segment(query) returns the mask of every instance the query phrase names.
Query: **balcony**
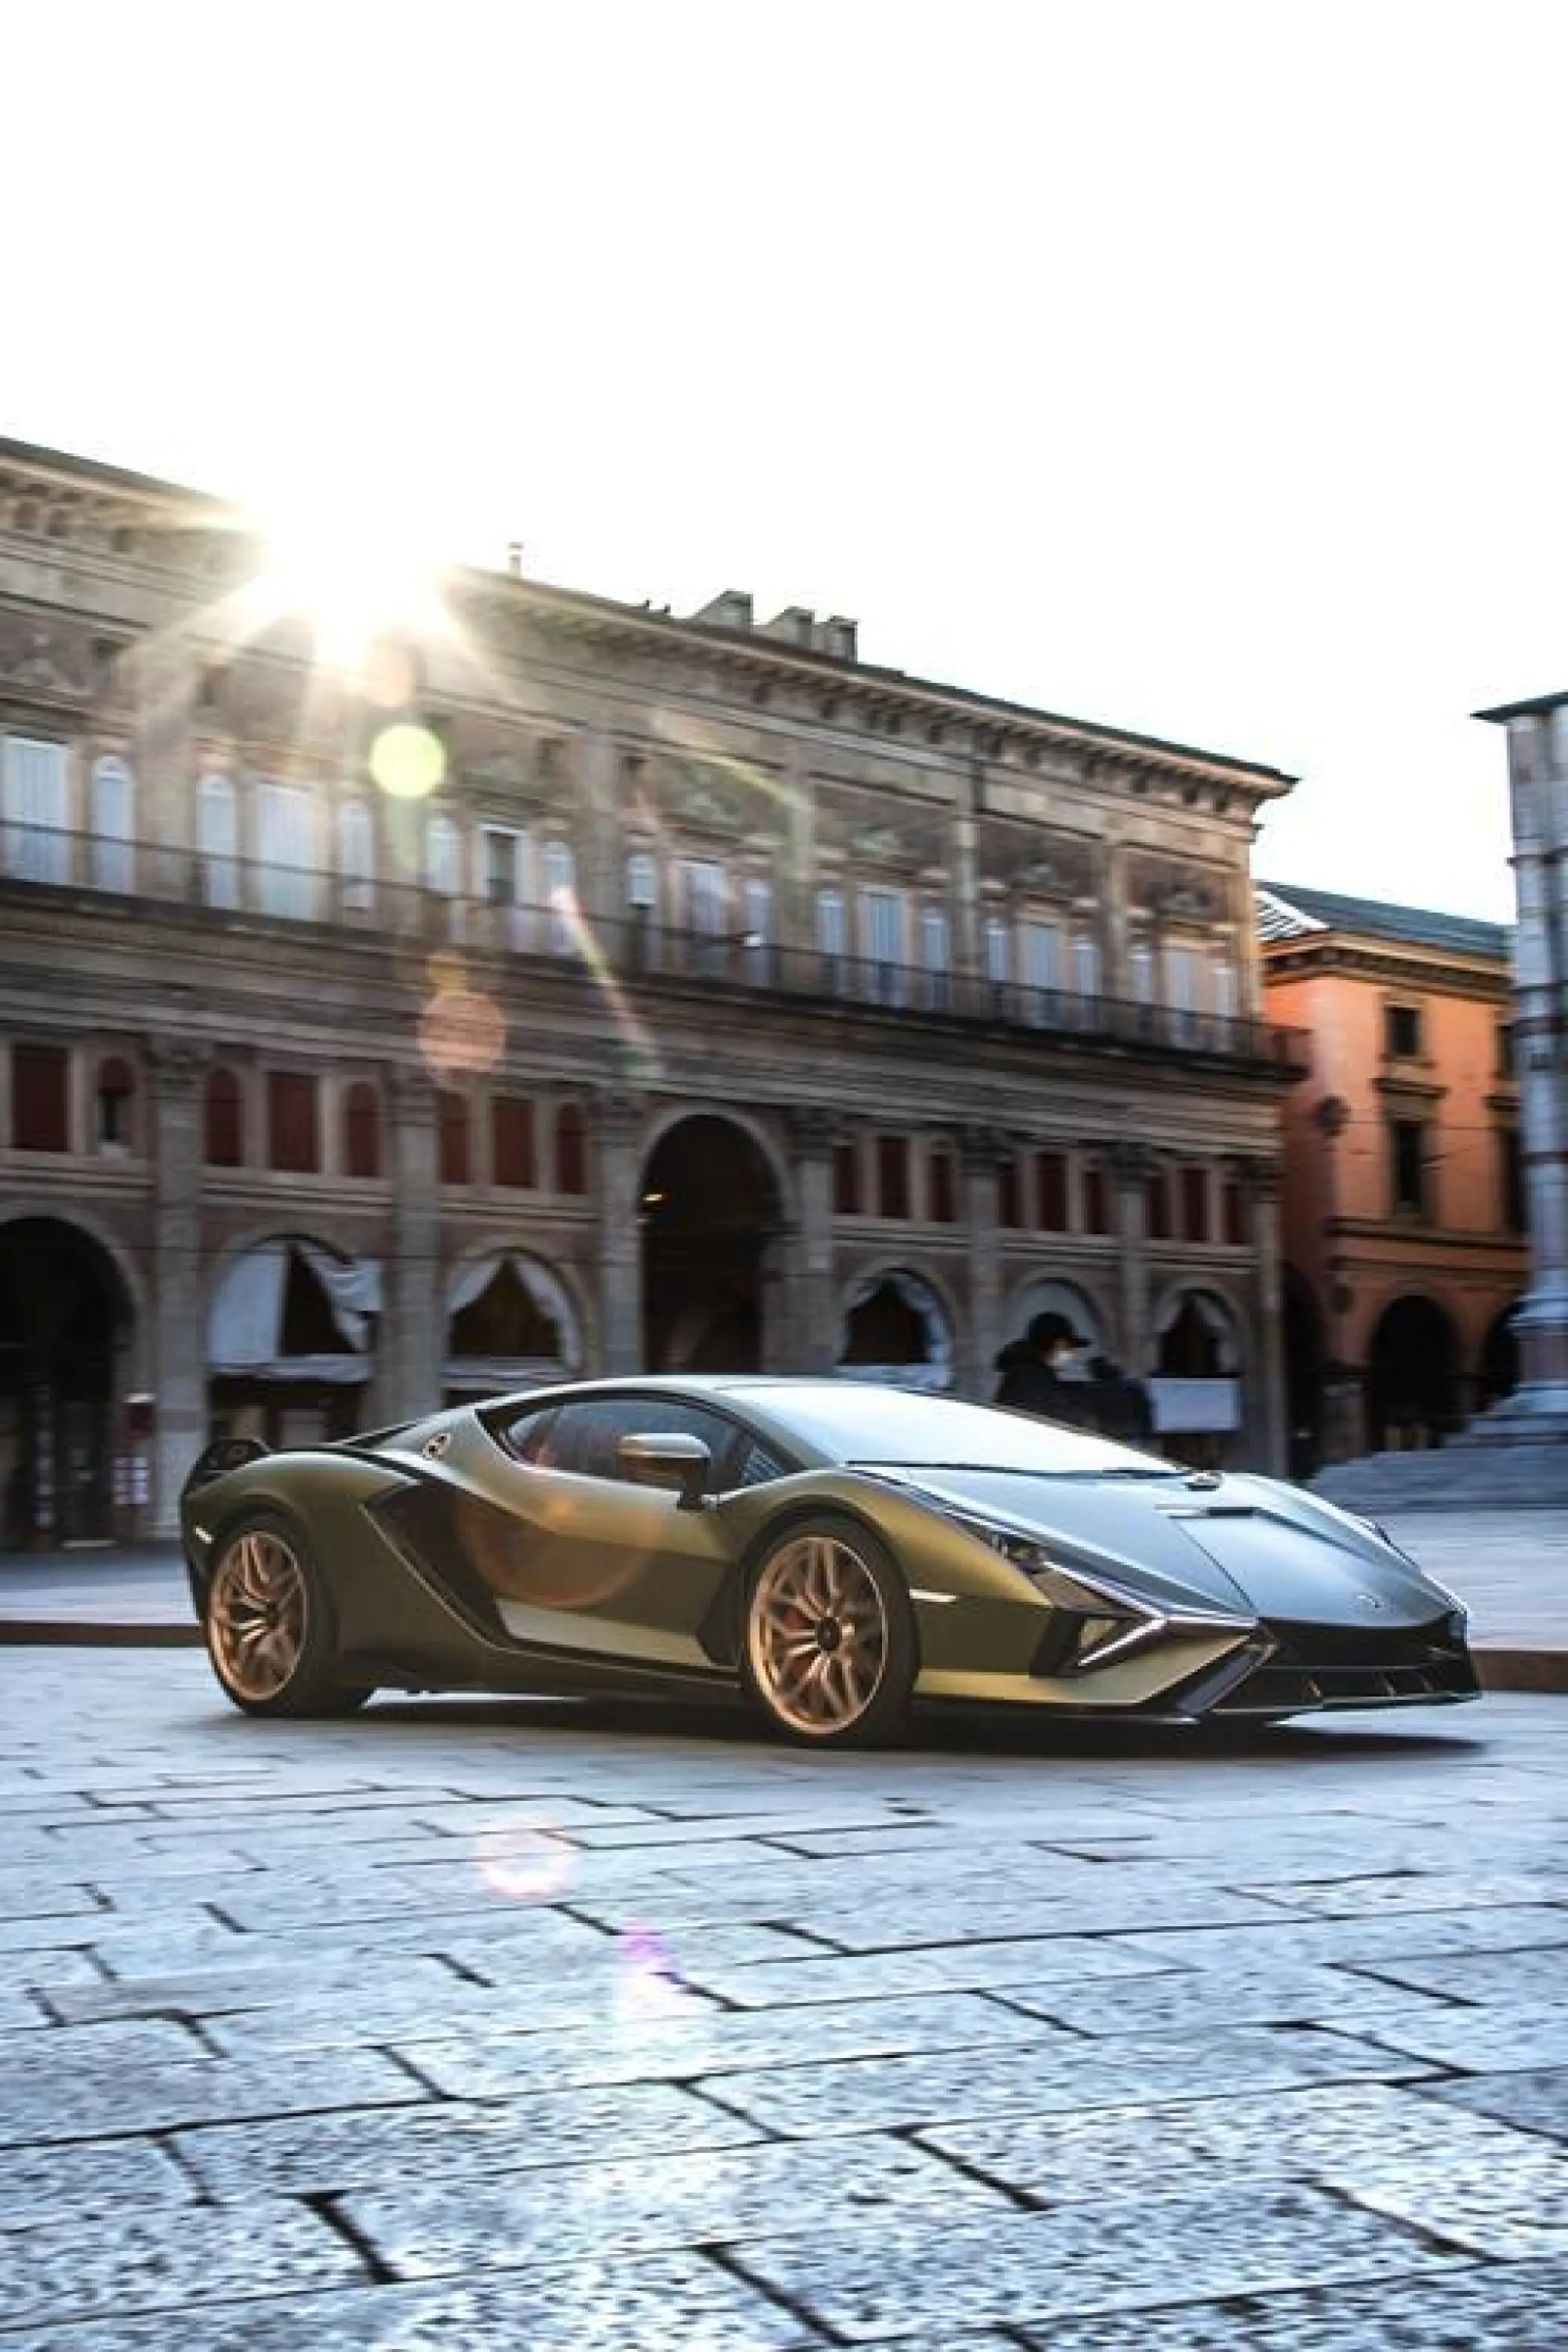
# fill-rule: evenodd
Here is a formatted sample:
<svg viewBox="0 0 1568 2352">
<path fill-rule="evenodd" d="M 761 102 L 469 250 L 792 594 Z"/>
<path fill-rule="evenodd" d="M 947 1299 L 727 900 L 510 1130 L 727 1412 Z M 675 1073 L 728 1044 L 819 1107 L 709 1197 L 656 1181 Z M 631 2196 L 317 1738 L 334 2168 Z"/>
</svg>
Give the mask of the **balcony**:
<svg viewBox="0 0 1568 2352">
<path fill-rule="evenodd" d="M 927 969 L 767 940 L 749 932 L 721 936 L 665 927 L 641 909 L 602 920 L 564 899 L 552 906 L 490 903 L 427 887 L 178 846 L 10 824 L 0 827 L 0 904 L 47 900 L 58 908 L 163 917 L 288 939 L 357 938 L 367 944 L 411 943 L 525 962 L 535 974 L 584 972 L 668 994 L 724 992 L 805 1008 L 1109 1048 L 1141 1055 L 1207 1056 L 1297 1075 L 1307 1066 L 1307 1034 L 1258 1021 L 992 980 L 973 972 Z"/>
</svg>

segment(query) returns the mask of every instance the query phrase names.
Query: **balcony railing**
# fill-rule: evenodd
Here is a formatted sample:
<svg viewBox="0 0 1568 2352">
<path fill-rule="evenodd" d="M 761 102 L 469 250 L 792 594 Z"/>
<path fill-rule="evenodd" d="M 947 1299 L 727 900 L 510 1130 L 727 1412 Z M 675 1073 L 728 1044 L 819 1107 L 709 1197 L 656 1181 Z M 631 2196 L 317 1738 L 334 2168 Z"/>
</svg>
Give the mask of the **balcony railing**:
<svg viewBox="0 0 1568 2352">
<path fill-rule="evenodd" d="M 723 988 L 819 1006 L 842 1006 L 923 1020 L 1271 1064 L 1284 1070 L 1306 1066 L 1306 1034 L 1255 1020 L 1123 1000 L 773 942 L 749 931 L 720 936 L 664 926 L 644 909 L 599 919 L 565 898 L 550 906 L 494 903 L 411 883 L 343 874 L 165 844 L 125 841 L 12 823 L 0 825 L 0 893 L 42 890 L 142 908 L 181 908 L 231 924 L 273 923 L 534 960 L 552 969 L 577 968 L 628 982 Z"/>
</svg>

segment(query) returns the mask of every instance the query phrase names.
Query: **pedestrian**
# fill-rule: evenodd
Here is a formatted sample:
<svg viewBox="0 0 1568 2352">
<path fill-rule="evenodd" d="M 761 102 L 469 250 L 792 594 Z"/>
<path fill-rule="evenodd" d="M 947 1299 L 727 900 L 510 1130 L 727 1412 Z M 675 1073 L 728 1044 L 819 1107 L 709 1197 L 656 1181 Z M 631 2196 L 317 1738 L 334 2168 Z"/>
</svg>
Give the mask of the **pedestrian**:
<svg viewBox="0 0 1568 2352">
<path fill-rule="evenodd" d="M 1001 1376 L 994 1402 L 998 1405 L 1077 1426 L 1085 1423 L 1087 1393 L 1083 1383 L 1063 1379 L 1063 1370 L 1088 1343 L 1079 1335 L 1068 1318 L 1057 1311 L 1045 1311 L 1033 1317 L 1023 1338 L 1007 1344 L 994 1360 Z"/>
<path fill-rule="evenodd" d="M 1104 1355 L 1095 1355 L 1089 1361 L 1091 1411 L 1102 1435 L 1133 1446 L 1149 1443 L 1154 1434 L 1152 1411 L 1146 1386 Z"/>
</svg>

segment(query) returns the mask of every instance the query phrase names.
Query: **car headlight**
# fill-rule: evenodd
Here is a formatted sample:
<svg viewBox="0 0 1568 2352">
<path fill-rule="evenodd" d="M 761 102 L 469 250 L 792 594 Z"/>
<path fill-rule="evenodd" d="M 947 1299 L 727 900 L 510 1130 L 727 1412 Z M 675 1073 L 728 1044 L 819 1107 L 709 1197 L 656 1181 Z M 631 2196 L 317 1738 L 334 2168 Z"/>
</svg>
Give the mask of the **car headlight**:
<svg viewBox="0 0 1568 2352">
<path fill-rule="evenodd" d="M 1162 1623 L 1159 1612 L 1114 1587 L 1059 1564 L 1042 1542 L 984 1520 L 949 1512 L 953 1522 L 1020 1570 L 1058 1615 L 1059 1623 L 1047 1637 L 1034 1664 L 1035 1673 L 1071 1673 L 1104 1662 L 1132 1637 Z"/>
</svg>

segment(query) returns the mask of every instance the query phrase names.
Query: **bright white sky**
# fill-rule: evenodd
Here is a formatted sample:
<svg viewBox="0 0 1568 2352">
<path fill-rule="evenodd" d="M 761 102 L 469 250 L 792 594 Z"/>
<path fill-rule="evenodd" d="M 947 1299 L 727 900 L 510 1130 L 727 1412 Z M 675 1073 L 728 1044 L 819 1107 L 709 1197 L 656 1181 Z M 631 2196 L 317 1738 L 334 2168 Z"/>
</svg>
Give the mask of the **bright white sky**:
<svg viewBox="0 0 1568 2352">
<path fill-rule="evenodd" d="M 60 0 L 6 22 L 0 200 L 7 225 L 0 430 L 246 497 L 340 478 L 455 551 L 498 562 L 516 537 L 538 577 L 688 610 L 726 585 L 859 616 L 867 658 L 1299 771 L 1305 781 L 1264 835 L 1261 873 L 1500 917 L 1510 912 L 1503 741 L 1471 709 L 1564 687 L 1564 125 L 1568 121 L 1568 12 L 1558 0 L 275 0 L 265 9 Z"/>
</svg>

